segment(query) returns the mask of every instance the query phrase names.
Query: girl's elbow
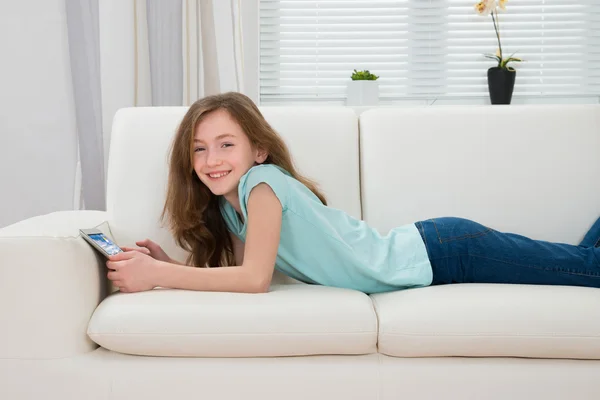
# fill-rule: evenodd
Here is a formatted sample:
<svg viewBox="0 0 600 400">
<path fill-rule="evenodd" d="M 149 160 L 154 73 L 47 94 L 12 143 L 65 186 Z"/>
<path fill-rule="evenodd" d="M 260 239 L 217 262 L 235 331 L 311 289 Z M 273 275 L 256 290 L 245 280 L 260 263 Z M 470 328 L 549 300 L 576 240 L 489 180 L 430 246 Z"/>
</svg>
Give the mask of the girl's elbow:
<svg viewBox="0 0 600 400">
<path fill-rule="evenodd" d="M 256 268 L 252 266 L 245 265 L 241 267 L 243 272 L 242 280 L 246 283 L 244 290 L 250 293 L 266 293 L 269 291 L 272 279 L 273 273 L 273 268 L 270 269 L 270 272 L 265 271 L 265 269 L 261 268 Z"/>
<path fill-rule="evenodd" d="M 269 279 L 263 279 L 257 280 L 257 281 L 253 286 L 252 291 L 253 289 L 253 293 L 267 293 L 269 290 L 271 282 L 271 281 L 270 277 Z"/>
<path fill-rule="evenodd" d="M 259 276 L 252 280 L 252 283 L 249 288 L 249 292 L 258 294 L 259 293 L 267 293 L 269 290 L 272 278 L 270 277 Z"/>
</svg>

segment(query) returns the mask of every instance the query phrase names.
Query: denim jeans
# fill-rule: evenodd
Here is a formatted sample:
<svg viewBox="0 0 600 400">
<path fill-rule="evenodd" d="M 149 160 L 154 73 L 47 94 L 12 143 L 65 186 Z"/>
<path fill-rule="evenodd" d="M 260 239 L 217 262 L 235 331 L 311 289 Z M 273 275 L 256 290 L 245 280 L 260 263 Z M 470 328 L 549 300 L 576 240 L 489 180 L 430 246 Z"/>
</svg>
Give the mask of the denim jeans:
<svg viewBox="0 0 600 400">
<path fill-rule="evenodd" d="M 488 283 L 564 285 L 600 287 L 600 247 L 594 247 L 600 244 L 600 218 L 593 226 L 579 246 L 535 240 L 517 234 L 500 232 L 467 219 L 452 217 L 443 217 L 421 221 L 415 223 L 424 241 L 433 270 L 433 285 L 456 283 Z"/>
</svg>

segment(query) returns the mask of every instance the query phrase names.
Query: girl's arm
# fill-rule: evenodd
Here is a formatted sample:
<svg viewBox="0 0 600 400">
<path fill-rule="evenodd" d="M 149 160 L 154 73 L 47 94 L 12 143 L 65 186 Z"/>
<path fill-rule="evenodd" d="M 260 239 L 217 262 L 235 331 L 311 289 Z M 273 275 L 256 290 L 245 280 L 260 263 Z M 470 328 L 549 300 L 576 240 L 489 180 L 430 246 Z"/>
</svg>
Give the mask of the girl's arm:
<svg viewBox="0 0 600 400">
<path fill-rule="evenodd" d="M 250 194 L 247 206 L 248 214 L 246 244 L 240 243 L 233 242 L 235 251 L 240 249 L 239 243 L 242 244 L 243 257 L 236 253 L 236 261 L 243 260 L 240 265 L 230 267 L 214 268 L 194 268 L 159 261 L 154 284 L 161 287 L 203 291 L 263 293 L 268 291 L 273 274 L 280 237 L 282 214 L 282 207 L 272 188 L 263 182 L 254 187 Z"/>
</svg>

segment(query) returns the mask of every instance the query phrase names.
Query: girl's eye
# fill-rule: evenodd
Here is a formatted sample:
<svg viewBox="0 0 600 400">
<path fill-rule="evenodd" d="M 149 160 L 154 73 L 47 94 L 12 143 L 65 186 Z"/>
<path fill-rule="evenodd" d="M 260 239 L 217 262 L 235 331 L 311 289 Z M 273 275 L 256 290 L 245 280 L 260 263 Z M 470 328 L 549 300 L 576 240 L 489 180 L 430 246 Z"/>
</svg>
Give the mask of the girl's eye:
<svg viewBox="0 0 600 400">
<path fill-rule="evenodd" d="M 194 150 L 195 154 L 197 152 L 203 151 L 206 149 L 201 147 L 196 147 Z M 234 145 L 230 143 L 225 143 L 221 145 L 223 146 L 221 147 L 230 147 Z"/>
</svg>

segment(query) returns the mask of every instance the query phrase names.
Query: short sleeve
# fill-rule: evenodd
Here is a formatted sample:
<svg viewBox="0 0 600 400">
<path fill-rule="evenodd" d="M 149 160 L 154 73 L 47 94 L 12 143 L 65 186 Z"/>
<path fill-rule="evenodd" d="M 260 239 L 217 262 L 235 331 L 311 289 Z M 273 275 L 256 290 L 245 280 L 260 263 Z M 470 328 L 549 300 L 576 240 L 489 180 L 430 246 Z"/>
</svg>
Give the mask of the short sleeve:
<svg viewBox="0 0 600 400">
<path fill-rule="evenodd" d="M 279 200 L 282 206 L 282 210 L 285 212 L 287 210 L 289 198 L 289 189 L 287 177 L 278 167 L 270 164 L 266 164 L 253 167 L 247 174 L 246 174 L 242 189 L 243 201 L 241 201 L 242 212 L 247 216 L 247 204 L 251 190 L 260 183 L 265 183 L 269 185 Z"/>
</svg>

